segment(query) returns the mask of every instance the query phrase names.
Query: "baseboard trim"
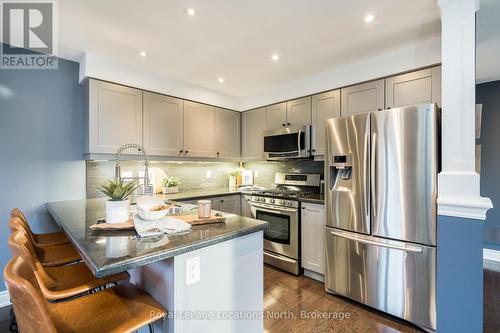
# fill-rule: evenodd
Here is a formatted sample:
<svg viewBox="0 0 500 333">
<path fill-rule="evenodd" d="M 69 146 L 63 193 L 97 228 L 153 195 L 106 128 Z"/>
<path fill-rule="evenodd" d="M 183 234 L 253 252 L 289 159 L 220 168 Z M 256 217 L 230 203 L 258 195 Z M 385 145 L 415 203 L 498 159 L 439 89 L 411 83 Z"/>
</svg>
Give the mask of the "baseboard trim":
<svg viewBox="0 0 500 333">
<path fill-rule="evenodd" d="M 313 279 L 320 282 L 324 282 L 324 275 L 307 269 L 304 269 L 303 275 Z"/>
<path fill-rule="evenodd" d="M 484 248 L 483 251 L 483 259 L 485 260 L 494 261 L 500 263 L 500 251 L 496 250 L 488 249 Z"/>
<path fill-rule="evenodd" d="M 9 294 L 7 290 L 5 290 L 0 292 L 0 308 L 3 307 L 7 306 L 11 304 L 10 299 L 10 298 Z"/>
</svg>

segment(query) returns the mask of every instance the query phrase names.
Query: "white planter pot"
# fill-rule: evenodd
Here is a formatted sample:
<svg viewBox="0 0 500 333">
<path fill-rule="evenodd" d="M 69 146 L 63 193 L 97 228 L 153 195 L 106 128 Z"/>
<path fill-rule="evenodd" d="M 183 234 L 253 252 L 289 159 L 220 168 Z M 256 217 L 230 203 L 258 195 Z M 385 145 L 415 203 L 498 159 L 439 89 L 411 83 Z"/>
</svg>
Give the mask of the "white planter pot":
<svg viewBox="0 0 500 333">
<path fill-rule="evenodd" d="M 177 186 L 173 187 L 163 187 L 162 192 L 163 194 L 167 194 L 178 193 L 179 191 L 179 187 Z"/>
<path fill-rule="evenodd" d="M 112 201 L 110 200 L 106 201 L 106 223 L 123 223 L 129 221 L 129 205 L 130 203 L 128 199 L 127 200 L 117 201 Z"/>
<path fill-rule="evenodd" d="M 230 176 L 229 179 L 229 189 L 233 189 L 236 188 L 237 178 L 234 176 Z"/>
</svg>

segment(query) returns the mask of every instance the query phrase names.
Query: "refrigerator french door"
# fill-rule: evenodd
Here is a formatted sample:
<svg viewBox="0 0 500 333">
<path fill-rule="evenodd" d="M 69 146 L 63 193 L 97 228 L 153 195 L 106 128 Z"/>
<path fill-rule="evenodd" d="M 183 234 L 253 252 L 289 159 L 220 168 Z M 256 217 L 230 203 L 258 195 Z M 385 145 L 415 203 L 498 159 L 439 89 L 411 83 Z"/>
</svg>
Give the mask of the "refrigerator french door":
<svg viewBox="0 0 500 333">
<path fill-rule="evenodd" d="M 327 206 L 326 247 L 327 268 L 325 282 L 327 291 L 345 296 L 414 323 L 427 330 L 436 330 L 435 307 L 436 222 L 436 181 L 438 169 L 438 149 L 439 111 L 435 104 L 431 104 L 386 110 L 326 120 L 327 152 L 325 159 L 325 202 Z"/>
</svg>

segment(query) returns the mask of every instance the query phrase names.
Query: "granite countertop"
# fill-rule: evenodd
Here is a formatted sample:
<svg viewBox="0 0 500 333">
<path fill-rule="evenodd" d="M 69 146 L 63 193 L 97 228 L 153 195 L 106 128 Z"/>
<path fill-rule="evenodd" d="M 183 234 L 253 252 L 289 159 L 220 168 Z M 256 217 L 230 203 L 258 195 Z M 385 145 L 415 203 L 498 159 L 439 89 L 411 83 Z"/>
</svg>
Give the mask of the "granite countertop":
<svg viewBox="0 0 500 333">
<path fill-rule="evenodd" d="M 139 239 L 135 231 L 92 231 L 89 227 L 105 216 L 105 198 L 97 198 L 95 199 L 50 202 L 46 205 L 52 216 L 70 238 L 81 254 L 83 258 L 96 277 L 102 277 L 121 272 L 198 249 L 263 230 L 268 226 L 267 222 L 232 214 L 223 214 L 226 218 L 226 222 L 222 223 L 193 226 L 190 232 L 181 235 L 153 237 L 145 239 Z"/>
</svg>

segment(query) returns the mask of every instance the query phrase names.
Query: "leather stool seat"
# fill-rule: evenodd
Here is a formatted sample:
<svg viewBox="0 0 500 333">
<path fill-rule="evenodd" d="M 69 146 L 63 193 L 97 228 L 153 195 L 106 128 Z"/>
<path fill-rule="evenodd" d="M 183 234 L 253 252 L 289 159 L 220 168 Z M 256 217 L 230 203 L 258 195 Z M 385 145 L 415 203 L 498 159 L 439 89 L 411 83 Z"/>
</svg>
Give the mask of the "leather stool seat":
<svg viewBox="0 0 500 333">
<path fill-rule="evenodd" d="M 22 231 L 17 231 L 9 236 L 8 243 L 13 256 L 20 256 L 30 266 L 33 271 L 43 296 L 48 300 L 58 300 L 74 296 L 91 291 L 96 288 L 121 281 L 127 281 L 129 277 L 127 272 L 115 274 L 104 278 L 96 278 L 83 262 L 78 263 L 71 265 L 52 267 L 43 267 L 33 253 L 33 248 L 29 242 L 31 242 Z"/>
<path fill-rule="evenodd" d="M 34 274 L 29 265 L 21 257 L 15 256 L 5 267 L 4 276 L 12 302 L 20 332 L 27 333 L 64 333 L 111 332 L 115 333 L 132 332 L 165 316 L 167 312 L 162 306 L 142 290 L 129 283 L 124 283 L 106 290 L 58 303 L 49 303 L 43 298 Z"/>
<path fill-rule="evenodd" d="M 30 239 L 32 245 L 36 256 L 42 265 L 47 267 L 58 266 L 76 262 L 82 260 L 81 257 L 71 243 L 41 247 L 36 247 L 32 241 L 32 237 L 29 236 L 29 230 L 27 230 L 21 219 L 17 217 L 12 217 L 9 222 L 9 227 L 12 233 L 19 231 L 24 233 L 26 237 Z"/>
<path fill-rule="evenodd" d="M 15 207 L 11 212 L 11 217 L 16 217 L 20 219 L 23 224 L 25 224 L 25 228 L 27 229 L 29 236 L 37 248 L 38 247 L 43 247 L 57 245 L 66 244 L 70 243 L 70 241 L 64 232 L 54 232 L 50 233 L 38 234 L 33 233 L 29 225 L 28 221 L 22 211 Z"/>
</svg>

